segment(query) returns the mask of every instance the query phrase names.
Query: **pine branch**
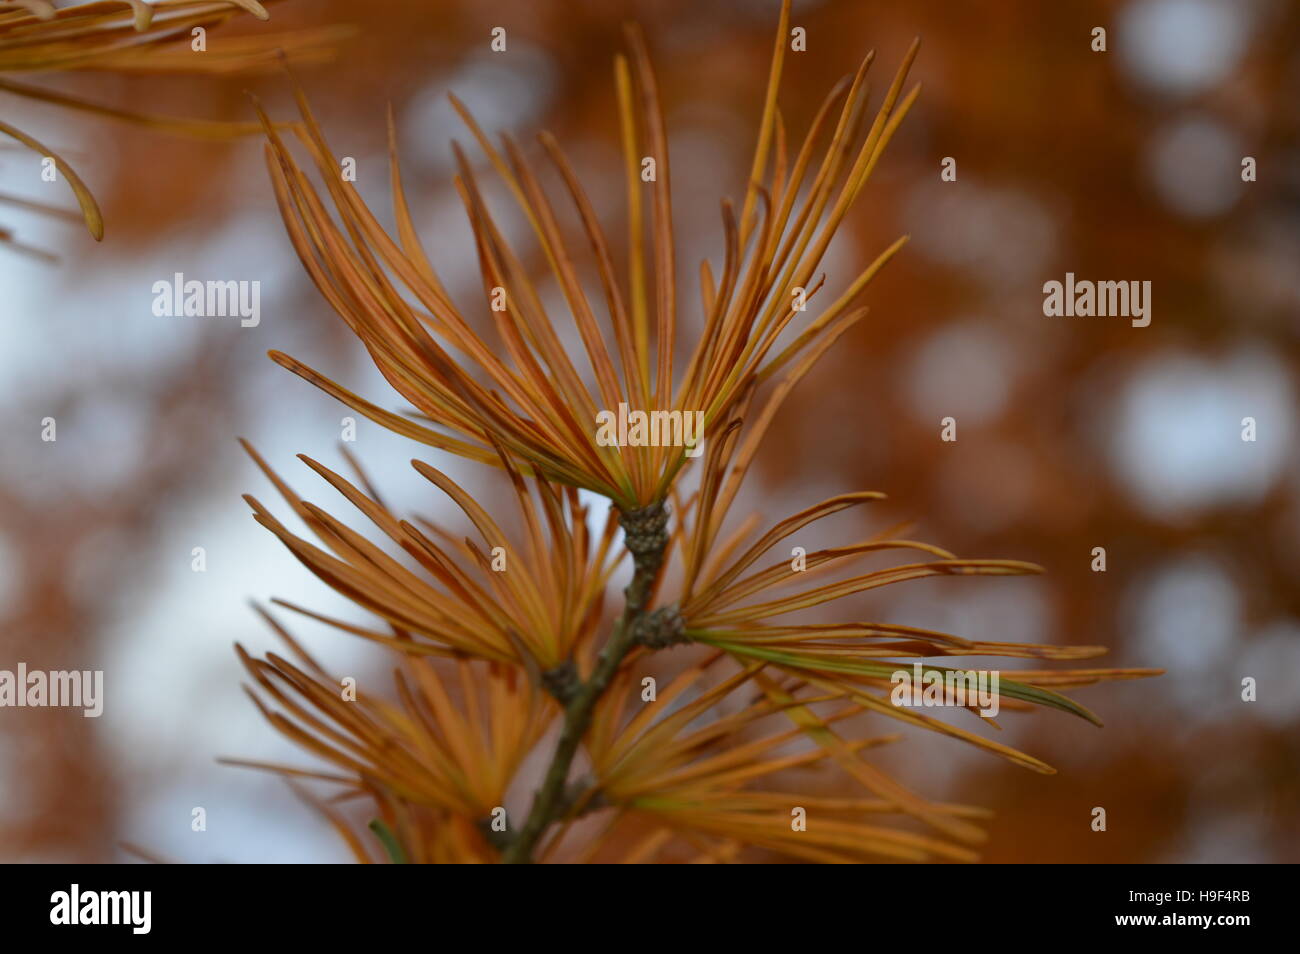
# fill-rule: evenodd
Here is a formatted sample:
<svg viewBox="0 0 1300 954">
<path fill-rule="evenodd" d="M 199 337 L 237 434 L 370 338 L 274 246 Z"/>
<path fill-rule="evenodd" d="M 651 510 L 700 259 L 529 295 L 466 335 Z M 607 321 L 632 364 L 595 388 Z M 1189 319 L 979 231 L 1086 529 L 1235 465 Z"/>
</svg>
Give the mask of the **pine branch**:
<svg viewBox="0 0 1300 954">
<path fill-rule="evenodd" d="M 503 863 L 531 863 L 534 849 L 551 824 L 564 812 L 567 803 L 566 788 L 573 760 L 590 724 L 595 705 L 608 687 L 626 655 L 636 643 L 640 625 L 648 616 L 646 606 L 663 562 L 669 538 L 667 531 L 668 509 L 662 502 L 636 511 L 624 512 L 620 518 L 626 545 L 634 560 L 634 577 L 624 591 L 625 606 L 588 680 L 574 682 L 572 678 L 551 679 L 553 683 L 570 687 L 564 692 L 565 716 L 562 731 L 541 788 L 537 792 L 525 823 L 502 856 Z"/>
</svg>

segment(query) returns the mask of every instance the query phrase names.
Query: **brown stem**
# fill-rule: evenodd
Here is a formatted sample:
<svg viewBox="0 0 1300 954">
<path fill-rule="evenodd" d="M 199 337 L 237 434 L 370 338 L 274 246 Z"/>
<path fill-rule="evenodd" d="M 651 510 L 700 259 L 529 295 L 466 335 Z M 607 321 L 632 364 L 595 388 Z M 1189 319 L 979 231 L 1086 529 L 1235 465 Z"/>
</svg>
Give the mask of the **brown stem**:
<svg viewBox="0 0 1300 954">
<path fill-rule="evenodd" d="M 564 701 L 565 709 L 564 724 L 550 764 L 523 826 L 501 856 L 504 863 L 531 863 L 534 849 L 549 827 L 564 812 L 566 787 L 573 760 L 590 724 L 596 703 L 607 688 L 626 655 L 636 642 L 637 625 L 645 615 L 646 605 L 662 564 L 668 541 L 666 507 L 660 502 L 636 511 L 622 513 L 620 521 L 624 530 L 626 546 L 634 557 L 634 576 L 624 591 L 625 606 L 588 679 L 578 684 Z"/>
</svg>

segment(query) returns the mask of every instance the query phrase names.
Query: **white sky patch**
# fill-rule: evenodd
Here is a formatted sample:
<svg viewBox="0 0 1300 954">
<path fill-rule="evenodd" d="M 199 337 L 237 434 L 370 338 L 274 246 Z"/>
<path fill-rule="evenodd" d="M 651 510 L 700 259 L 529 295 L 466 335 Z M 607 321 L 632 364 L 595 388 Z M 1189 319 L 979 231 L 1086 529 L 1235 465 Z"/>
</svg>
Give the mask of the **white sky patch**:
<svg viewBox="0 0 1300 954">
<path fill-rule="evenodd" d="M 1171 521 L 1213 506 L 1248 505 L 1262 497 L 1280 476 L 1290 455 L 1295 428 L 1295 396 L 1285 368 L 1270 354 L 1259 348 L 1245 348 L 1215 360 L 1191 355 L 1161 356 L 1133 368 L 1116 401 L 1107 449 L 1115 476 L 1136 503 L 1153 515 Z M 1255 442 L 1242 441 L 1242 419 L 1253 416 L 1258 428 Z"/>
<path fill-rule="evenodd" d="M 1005 406 L 1016 372 L 1017 361 L 1010 342 L 994 329 L 981 326 L 977 319 L 943 326 L 925 339 L 917 349 L 904 379 L 912 407 L 918 419 L 932 423 L 947 415 L 959 415 L 963 424 L 979 424 L 996 418 Z"/>
<path fill-rule="evenodd" d="M 1251 26 L 1251 5 L 1241 0 L 1140 0 L 1121 9 L 1118 25 L 1113 32 L 1122 68 L 1137 85 L 1178 96 L 1192 96 L 1222 82 L 1236 68 L 1244 53 Z"/>
<path fill-rule="evenodd" d="M 1181 710 L 1185 718 L 1213 719 L 1222 717 L 1229 708 L 1239 704 L 1239 664 L 1227 665 L 1240 645 L 1242 598 L 1236 582 L 1216 560 L 1205 554 L 1189 554 L 1158 566 L 1152 573 L 1139 579 L 1127 599 L 1128 626 L 1136 638 L 1136 651 L 1142 655 L 1139 664 L 1165 668 L 1168 674 L 1162 678 L 1162 689 Z"/>
<path fill-rule="evenodd" d="M 439 73 L 406 107 L 398 118 L 399 145 L 402 155 L 430 168 L 452 168 L 454 158 L 449 143 L 453 137 L 462 143 L 473 161 L 477 161 L 477 150 L 467 129 L 447 99 L 448 91 L 456 95 L 491 138 L 504 130 L 521 139 L 527 125 L 535 122 L 548 106 L 555 93 L 556 72 L 550 56 L 540 48 L 528 44 L 515 35 L 508 35 L 508 55 L 485 50 L 466 58 L 452 73 Z"/>
</svg>

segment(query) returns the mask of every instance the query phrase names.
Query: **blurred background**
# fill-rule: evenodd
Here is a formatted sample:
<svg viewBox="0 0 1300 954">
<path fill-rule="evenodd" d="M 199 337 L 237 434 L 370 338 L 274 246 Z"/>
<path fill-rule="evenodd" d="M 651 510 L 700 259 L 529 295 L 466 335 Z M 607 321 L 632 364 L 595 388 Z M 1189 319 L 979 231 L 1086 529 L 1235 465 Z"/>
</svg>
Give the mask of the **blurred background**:
<svg viewBox="0 0 1300 954">
<path fill-rule="evenodd" d="M 1045 777 L 923 733 L 888 757 L 887 766 L 921 794 L 993 808 L 989 862 L 1268 862 L 1300 860 L 1300 454 L 1300 111 L 1300 6 L 1286 0 L 1135 0 L 1062 4 L 796 0 L 792 23 L 807 30 L 807 53 L 789 54 L 780 103 L 791 137 L 800 137 L 828 88 L 874 47 L 875 101 L 915 35 L 923 38 L 914 76 L 925 88 L 827 258 L 828 297 L 900 233 L 912 241 L 867 291 L 871 312 L 803 383 L 778 418 L 746 502 L 773 519 L 839 491 L 873 488 L 891 496 L 871 525 L 915 519 L 917 536 L 965 555 L 1030 559 L 1048 568 L 1040 579 L 920 582 L 871 594 L 871 616 L 980 639 L 1109 645 L 1106 665 L 1166 667 L 1164 678 L 1086 688 L 1075 694 L 1107 722 L 1102 730 L 1052 711 L 1009 717 L 1003 738 L 1059 768 Z M 61 257 L 57 264 L 0 250 L 0 669 L 104 669 L 104 716 L 54 709 L 0 709 L 0 861 L 129 861 L 123 841 L 182 862 L 336 861 L 349 857 L 334 833 L 272 776 L 215 763 L 218 756 L 303 763 L 244 699 L 232 644 L 274 645 L 248 604 L 277 595 L 333 615 L 360 619 L 253 522 L 239 494 L 274 495 L 235 442 L 247 436 L 307 499 L 337 503 L 292 455 L 302 451 L 334 467 L 345 409 L 264 357 L 270 347 L 291 353 L 386 408 L 399 403 L 309 282 L 284 235 L 256 140 L 199 144 L 2 95 L 5 117 L 65 154 L 101 200 L 108 227 L 100 245 L 79 226 L 0 204 L 4 227 Z M 352 22 L 358 31 L 330 64 L 297 71 L 336 152 L 357 159 L 358 187 L 388 223 L 385 104 L 396 110 L 406 187 L 429 251 L 455 297 L 478 289 L 477 264 L 451 180 L 450 138 L 468 139 L 444 98 L 453 89 L 491 132 L 555 132 L 615 236 L 624 210 L 611 65 L 625 19 L 644 24 L 668 113 L 683 302 L 698 302 L 697 261 L 721 256 L 720 197 L 743 197 L 779 6 L 776 0 L 374 0 L 289 0 L 273 7 L 271 25 L 240 21 L 208 40 L 266 29 Z M 150 112 L 245 120 L 252 90 L 282 119 L 292 112 L 283 76 L 159 79 L 86 75 L 43 78 L 48 87 Z M 1080 279 L 1151 281 L 1153 321 L 1043 317 L 1043 284 L 1070 271 Z M 188 278 L 260 281 L 262 322 L 154 316 L 152 284 L 179 271 Z M 362 419 L 352 445 L 396 508 L 441 512 L 406 461 L 418 450 Z M 41 182 L 39 158 L 16 147 L 0 150 L 0 193 L 74 207 L 65 183 Z M 294 629 L 339 673 L 383 672 L 386 660 L 338 633 Z M 471 482 L 475 469 L 442 456 L 433 463 Z M 1092 807 L 1107 808 L 1108 832 L 1090 830 Z M 495 26 L 507 28 L 507 53 L 488 49 Z M 42 418 L 57 419 L 57 442 L 40 441 Z M 1258 680 L 1258 701 L 1241 701 L 1242 678 Z M 939 440 L 946 416 L 957 419 L 958 441 Z M 957 181 L 940 181 L 943 158 L 956 159 Z M 207 831 L 191 831 L 192 808 L 206 809 Z M 1245 156 L 1256 159 L 1257 182 L 1241 181 Z M 1091 50 L 1093 28 L 1106 28 L 1107 51 Z M 1257 421 L 1257 440 L 1241 440 L 1243 417 Z M 1106 572 L 1092 571 L 1094 547 L 1106 548 Z"/>
</svg>

